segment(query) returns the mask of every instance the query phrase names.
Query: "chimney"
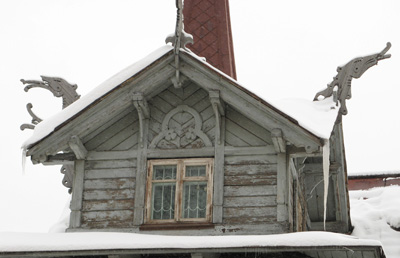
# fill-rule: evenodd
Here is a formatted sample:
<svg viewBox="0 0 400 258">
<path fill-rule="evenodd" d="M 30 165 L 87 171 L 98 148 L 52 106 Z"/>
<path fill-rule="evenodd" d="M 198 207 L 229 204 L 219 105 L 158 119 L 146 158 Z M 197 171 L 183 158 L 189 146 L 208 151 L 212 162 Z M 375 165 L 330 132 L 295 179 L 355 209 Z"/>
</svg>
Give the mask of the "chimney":
<svg viewBox="0 0 400 258">
<path fill-rule="evenodd" d="M 184 4 L 183 12 L 184 16 L 184 30 L 192 35 L 194 39 L 194 44 L 188 44 L 187 47 L 196 54 L 201 57 L 205 57 L 207 62 L 236 80 L 236 74 L 233 45 L 229 9 L 229 4 L 228 0 L 186 0 Z"/>
</svg>

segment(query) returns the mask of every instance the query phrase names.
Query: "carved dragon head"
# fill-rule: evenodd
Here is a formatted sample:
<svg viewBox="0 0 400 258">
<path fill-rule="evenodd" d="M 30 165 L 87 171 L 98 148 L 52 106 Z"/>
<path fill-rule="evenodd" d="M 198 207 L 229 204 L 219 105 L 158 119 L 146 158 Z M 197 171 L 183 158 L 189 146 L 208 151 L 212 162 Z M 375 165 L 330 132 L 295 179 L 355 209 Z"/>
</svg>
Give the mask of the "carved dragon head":
<svg viewBox="0 0 400 258">
<path fill-rule="evenodd" d="M 357 79 L 361 77 L 369 68 L 375 65 L 377 65 L 378 61 L 392 57 L 391 56 L 391 54 L 386 54 L 391 47 L 391 43 L 389 42 L 388 42 L 385 48 L 379 53 L 370 55 L 363 57 L 356 58 L 349 62 L 346 66 L 351 66 L 349 70 L 348 70 L 351 74 L 352 77 Z"/>
</svg>

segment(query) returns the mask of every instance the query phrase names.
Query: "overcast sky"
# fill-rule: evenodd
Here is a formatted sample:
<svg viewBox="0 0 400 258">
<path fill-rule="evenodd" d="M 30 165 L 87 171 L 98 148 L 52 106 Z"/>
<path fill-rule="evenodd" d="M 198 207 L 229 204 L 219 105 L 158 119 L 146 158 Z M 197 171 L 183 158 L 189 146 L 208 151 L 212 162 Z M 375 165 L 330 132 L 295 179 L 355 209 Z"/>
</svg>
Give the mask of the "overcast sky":
<svg viewBox="0 0 400 258">
<path fill-rule="evenodd" d="M 40 79 L 40 75 L 57 76 L 77 84 L 79 94 L 84 95 L 109 77 L 163 45 L 166 36 L 174 31 L 176 17 L 175 0 L 24 0 L 1 0 L 0 5 L 0 59 L 1 91 L 0 97 L 1 129 L 0 160 L 2 164 L 0 175 L 0 231 L 46 231 L 58 218 L 67 201 L 67 189 L 61 185 L 62 176 L 58 167 L 33 166 L 27 159 L 26 172 L 22 173 L 20 145 L 32 134 L 30 130 L 20 131 L 18 126 L 31 121 L 24 105 L 31 101 L 35 113 L 45 120 L 62 108 L 61 99 L 54 98 L 50 92 L 42 89 L 34 89 L 25 94 L 20 79 Z M 344 119 L 344 133 L 348 173 L 399 170 L 400 121 L 398 100 L 400 84 L 398 77 L 400 70 L 400 2 L 395 0 L 371 1 L 352 1 L 346 0 L 324 1 L 300 1 L 230 0 L 235 57 L 238 81 L 244 86 L 267 100 L 275 100 L 285 98 L 300 98 L 312 100 L 315 94 L 329 83 L 336 74 L 336 67 L 344 64 L 355 57 L 380 52 L 389 40 L 392 44 L 392 58 L 380 62 L 378 66 L 370 68 L 359 80 L 353 80 L 352 88 L 353 98 L 347 102 L 349 113 Z"/>
</svg>

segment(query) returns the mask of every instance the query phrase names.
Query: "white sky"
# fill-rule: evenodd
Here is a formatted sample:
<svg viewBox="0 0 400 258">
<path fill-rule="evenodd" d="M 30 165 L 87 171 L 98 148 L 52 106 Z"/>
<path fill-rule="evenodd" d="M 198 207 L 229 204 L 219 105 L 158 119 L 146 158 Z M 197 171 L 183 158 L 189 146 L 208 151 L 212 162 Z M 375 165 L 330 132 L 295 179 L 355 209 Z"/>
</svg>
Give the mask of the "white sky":
<svg viewBox="0 0 400 258">
<path fill-rule="evenodd" d="M 176 12 L 174 0 L 23 0 L 1 0 L 0 5 L 0 69 L 2 92 L 0 96 L 1 130 L 0 160 L 4 168 L 0 172 L 0 231 L 44 231 L 58 219 L 68 197 L 67 190 L 61 184 L 62 176 L 57 167 L 32 166 L 28 159 L 25 175 L 22 175 L 20 145 L 31 135 L 30 131 L 20 131 L 18 126 L 31 120 L 24 106 L 31 101 L 35 113 L 45 119 L 61 109 L 61 99 L 54 98 L 50 92 L 42 89 L 33 89 L 26 94 L 20 79 L 40 79 L 40 75 L 57 76 L 78 84 L 78 93 L 84 95 L 109 77 L 163 45 L 166 36 L 174 31 Z M 344 130 L 348 172 L 400 170 L 398 161 L 400 138 L 400 108 L 397 103 L 400 83 L 396 77 L 400 70 L 400 2 L 395 0 L 371 1 L 350 1 L 346 0 L 326 1 L 300 1 L 230 0 L 236 66 L 239 82 L 266 100 L 289 98 L 313 99 L 314 95 L 328 84 L 336 74 L 336 67 L 345 63 L 356 57 L 381 51 L 389 40 L 392 44 L 391 58 L 370 69 L 359 80 L 353 80 L 352 88 L 353 98 L 347 102 L 349 113 L 344 119 Z"/>
</svg>

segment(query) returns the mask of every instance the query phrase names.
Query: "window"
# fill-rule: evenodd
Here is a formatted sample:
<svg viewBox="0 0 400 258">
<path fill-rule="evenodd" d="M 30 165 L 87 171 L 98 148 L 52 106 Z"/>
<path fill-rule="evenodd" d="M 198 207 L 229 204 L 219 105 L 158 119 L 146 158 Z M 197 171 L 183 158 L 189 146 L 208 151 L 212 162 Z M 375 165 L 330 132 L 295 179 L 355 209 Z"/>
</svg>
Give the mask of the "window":
<svg viewBox="0 0 400 258">
<path fill-rule="evenodd" d="M 146 223 L 152 223 L 194 222 L 211 222 L 212 187 L 213 159 L 205 159 L 184 159 L 162 160 L 152 160 L 148 161 L 147 193 L 146 200 Z"/>
</svg>

